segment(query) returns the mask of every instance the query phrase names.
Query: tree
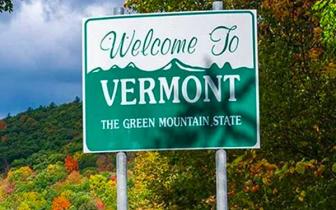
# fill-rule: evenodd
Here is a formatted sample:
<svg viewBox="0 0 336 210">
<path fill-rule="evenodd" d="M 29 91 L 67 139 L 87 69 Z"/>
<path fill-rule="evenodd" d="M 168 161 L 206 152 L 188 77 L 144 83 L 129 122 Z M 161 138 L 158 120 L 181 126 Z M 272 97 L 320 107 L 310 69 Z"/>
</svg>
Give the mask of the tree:
<svg viewBox="0 0 336 210">
<path fill-rule="evenodd" d="M 70 174 L 73 171 L 78 171 L 78 161 L 70 155 L 67 155 L 65 159 L 65 167 Z"/>
<path fill-rule="evenodd" d="M 315 4 L 313 8 L 313 9 L 317 14 L 320 18 L 320 24 L 323 30 L 323 40 L 328 46 L 333 47 L 336 45 L 336 25 L 335 21 L 336 17 L 336 1 L 334 0 L 318 0 Z"/>
<path fill-rule="evenodd" d="M 8 12 L 12 12 L 13 10 L 13 5 L 12 0 L 0 0 L 0 13 L 8 11 Z"/>
<path fill-rule="evenodd" d="M 81 101 L 81 99 L 77 96 L 76 96 L 74 101 L 72 102 L 76 103 L 80 103 Z"/>
<path fill-rule="evenodd" d="M 65 210 L 69 208 L 71 204 L 69 200 L 66 198 L 62 196 L 59 196 L 55 198 L 52 203 L 52 210 Z"/>
<path fill-rule="evenodd" d="M 165 12 L 180 11 L 201 10 L 207 10 L 211 9 L 213 0 L 198 0 L 194 1 L 190 0 L 144 0 L 146 1 L 140 0 L 126 0 L 125 2 L 125 6 L 129 8 L 138 12 L 144 13 L 153 12 Z"/>
</svg>

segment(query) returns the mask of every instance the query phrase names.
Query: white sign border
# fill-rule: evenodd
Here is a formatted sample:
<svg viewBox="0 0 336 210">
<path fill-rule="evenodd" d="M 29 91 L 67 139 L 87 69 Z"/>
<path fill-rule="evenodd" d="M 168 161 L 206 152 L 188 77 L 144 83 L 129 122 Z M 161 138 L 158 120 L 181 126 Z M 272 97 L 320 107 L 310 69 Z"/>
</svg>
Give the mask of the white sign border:
<svg viewBox="0 0 336 210">
<path fill-rule="evenodd" d="M 230 149 L 260 149 L 260 118 L 259 95 L 259 78 L 258 59 L 257 24 L 257 14 L 256 10 L 216 10 L 214 11 L 200 11 L 178 12 L 156 13 L 136 14 L 124 15 L 108 16 L 94 17 L 84 18 L 82 21 L 82 86 L 82 111 L 83 117 L 82 121 L 83 133 L 83 153 L 97 153 L 118 152 L 122 151 L 127 152 L 155 151 L 162 151 L 185 150 L 207 150 Z M 85 96 L 85 77 L 87 73 L 86 48 L 86 25 L 88 21 L 123 18 L 134 18 L 162 16 L 171 16 L 190 15 L 213 14 L 226 14 L 229 13 L 248 13 L 252 15 L 253 34 L 254 40 L 253 46 L 254 50 L 254 65 L 256 80 L 255 86 L 256 88 L 256 123 L 257 141 L 255 145 L 250 147 L 205 147 L 200 148 L 196 147 L 190 148 L 171 148 L 149 149 L 142 149 L 126 150 L 128 149 L 120 150 L 111 150 L 93 151 L 88 148 L 86 142 L 86 116 L 85 109 L 86 111 Z"/>
</svg>

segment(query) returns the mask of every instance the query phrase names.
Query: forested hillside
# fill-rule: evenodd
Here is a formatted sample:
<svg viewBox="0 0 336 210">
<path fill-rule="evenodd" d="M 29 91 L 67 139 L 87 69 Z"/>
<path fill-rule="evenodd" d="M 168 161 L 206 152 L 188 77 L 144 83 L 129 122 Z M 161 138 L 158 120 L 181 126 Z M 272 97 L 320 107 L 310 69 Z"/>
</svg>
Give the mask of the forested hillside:
<svg viewBox="0 0 336 210">
<path fill-rule="evenodd" d="M 114 163 L 112 155 L 83 155 L 82 150 L 82 112 L 80 99 L 76 98 L 74 102 L 58 106 L 52 103 L 48 106 L 42 106 L 36 109 L 29 108 L 26 112 L 21 113 L 13 117 L 9 116 L 0 121 L 0 152 L 1 162 L 0 199 L 0 208 L 5 210 L 12 209 L 67 209 L 71 207 L 73 209 L 104 209 L 114 209 L 115 203 L 115 197 L 113 185 L 114 181 L 112 169 Z"/>
<path fill-rule="evenodd" d="M 8 117 L 0 121 L 2 172 L 0 183 L 0 209 L 58 209 L 116 209 L 116 184 L 114 155 L 100 154 L 82 154 L 81 119 L 81 102 L 77 98 L 74 102 L 58 106 L 54 104 L 36 109 L 30 109 L 13 117 Z M 335 144 L 325 145 L 324 154 L 314 153 L 309 148 L 296 153 L 289 145 L 283 145 L 284 150 L 272 141 L 257 151 L 228 151 L 229 204 L 231 209 L 332 209 L 336 205 L 335 200 L 336 181 Z M 179 151 L 177 152 L 154 152 L 128 153 L 129 159 L 129 195 L 131 209 L 215 209 L 215 176 L 214 151 Z M 320 146 L 312 142 L 310 146 L 315 147 Z M 296 134 L 304 139 L 304 134 Z"/>
<path fill-rule="evenodd" d="M 21 113 L 14 117 L 9 116 L 1 122 L 0 131 L 0 148 L 1 170 L 3 173 L 10 167 L 29 165 L 33 166 L 33 168 L 44 168 L 49 161 L 54 161 L 63 160 L 66 154 L 81 150 L 82 146 L 81 142 L 82 138 L 82 119 L 81 104 L 78 98 L 72 103 L 66 104 L 61 106 L 57 106 L 53 103 L 45 107 L 42 106 L 34 110 L 30 108 L 25 112 Z"/>
</svg>

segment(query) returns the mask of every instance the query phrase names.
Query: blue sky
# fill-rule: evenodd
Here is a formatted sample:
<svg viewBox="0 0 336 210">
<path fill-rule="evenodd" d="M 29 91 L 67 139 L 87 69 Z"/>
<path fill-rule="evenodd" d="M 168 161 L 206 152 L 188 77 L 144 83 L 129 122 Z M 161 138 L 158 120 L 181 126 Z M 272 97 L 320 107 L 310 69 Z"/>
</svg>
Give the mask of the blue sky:
<svg viewBox="0 0 336 210">
<path fill-rule="evenodd" d="M 13 115 L 26 110 L 29 106 L 34 108 L 40 105 L 47 105 L 53 102 L 59 104 L 72 101 L 77 96 L 81 96 L 81 21 L 83 17 L 106 15 L 112 14 L 112 7 L 119 7 L 123 5 L 124 0 L 23 0 L 14 0 L 14 10 L 11 14 L 5 13 L 0 13 L 0 119 L 4 117 L 9 113 Z"/>
</svg>

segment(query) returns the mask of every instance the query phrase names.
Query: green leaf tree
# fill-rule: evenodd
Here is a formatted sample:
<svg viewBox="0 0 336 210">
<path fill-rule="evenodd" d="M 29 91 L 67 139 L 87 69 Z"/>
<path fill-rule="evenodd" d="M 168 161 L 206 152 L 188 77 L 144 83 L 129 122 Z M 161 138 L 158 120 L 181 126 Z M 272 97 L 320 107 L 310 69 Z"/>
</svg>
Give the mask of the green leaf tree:
<svg viewBox="0 0 336 210">
<path fill-rule="evenodd" d="M 12 12 L 13 10 L 13 4 L 12 0 L 0 0 L 0 13 L 5 12 Z"/>
</svg>

